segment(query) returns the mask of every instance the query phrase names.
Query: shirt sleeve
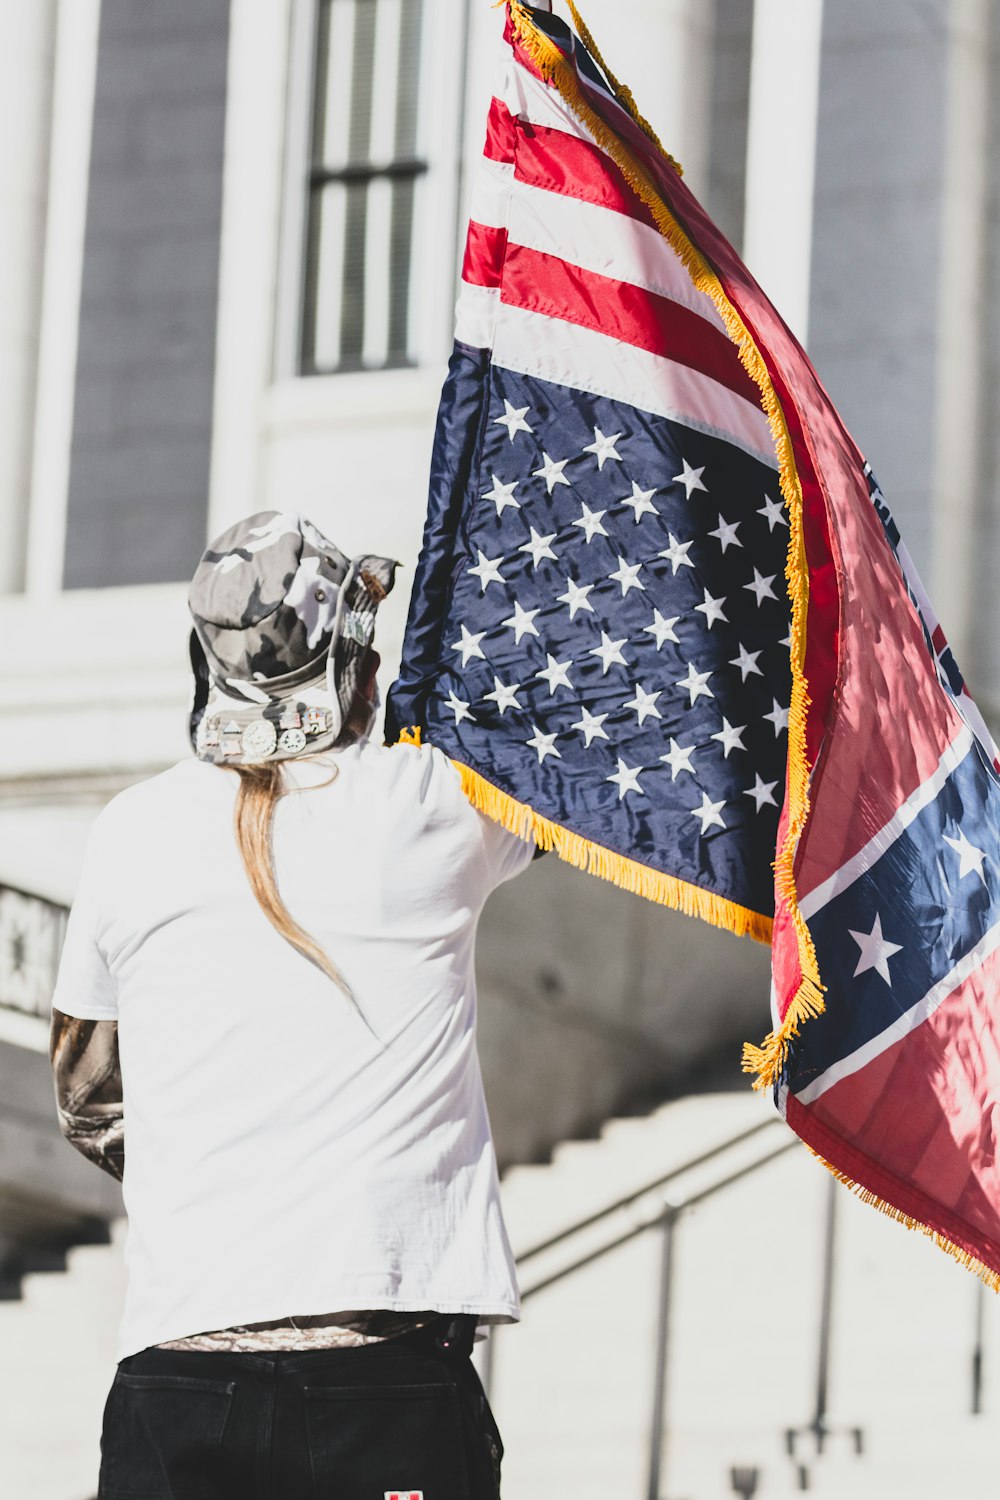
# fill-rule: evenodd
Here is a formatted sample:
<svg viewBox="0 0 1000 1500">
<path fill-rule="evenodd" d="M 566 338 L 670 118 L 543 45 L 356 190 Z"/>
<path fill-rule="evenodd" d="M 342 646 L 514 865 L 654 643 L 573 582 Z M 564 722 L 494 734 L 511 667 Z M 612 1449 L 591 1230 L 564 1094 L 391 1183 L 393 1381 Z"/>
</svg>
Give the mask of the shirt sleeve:
<svg viewBox="0 0 1000 1500">
<path fill-rule="evenodd" d="M 480 822 L 490 875 L 491 890 L 513 878 L 527 868 L 535 856 L 537 848 L 533 841 L 528 841 L 508 831 L 484 813 L 476 812 Z"/>
<path fill-rule="evenodd" d="M 87 842 L 79 885 L 70 912 L 51 1005 L 69 1016 L 99 1020 L 118 1018 L 117 987 L 100 942 L 103 923 L 101 900 L 102 831 L 100 816 L 91 829 Z"/>
<path fill-rule="evenodd" d="M 528 866 L 539 851 L 533 840 L 526 840 L 509 832 L 486 814 L 477 810 L 466 796 L 458 769 L 445 753 L 436 747 L 426 746 L 411 752 L 421 762 L 425 785 L 434 785 L 433 798 L 449 819 L 457 818 L 471 835 L 485 878 L 482 894 L 484 899 L 496 887 L 515 877 Z"/>
</svg>

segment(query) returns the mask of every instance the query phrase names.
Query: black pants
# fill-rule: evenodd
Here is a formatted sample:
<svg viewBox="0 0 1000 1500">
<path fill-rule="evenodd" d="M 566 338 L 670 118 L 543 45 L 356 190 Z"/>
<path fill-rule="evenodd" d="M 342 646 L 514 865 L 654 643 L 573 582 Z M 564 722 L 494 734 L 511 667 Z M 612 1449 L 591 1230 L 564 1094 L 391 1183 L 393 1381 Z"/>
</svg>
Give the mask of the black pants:
<svg viewBox="0 0 1000 1500">
<path fill-rule="evenodd" d="M 470 1355 L 476 1318 L 446 1318 L 396 1339 L 356 1348 L 262 1354 L 146 1349 L 120 1361 L 104 1410 L 98 1500 L 380 1500 L 398 1495 L 404 1500 L 498 1500 L 502 1442 Z"/>
</svg>

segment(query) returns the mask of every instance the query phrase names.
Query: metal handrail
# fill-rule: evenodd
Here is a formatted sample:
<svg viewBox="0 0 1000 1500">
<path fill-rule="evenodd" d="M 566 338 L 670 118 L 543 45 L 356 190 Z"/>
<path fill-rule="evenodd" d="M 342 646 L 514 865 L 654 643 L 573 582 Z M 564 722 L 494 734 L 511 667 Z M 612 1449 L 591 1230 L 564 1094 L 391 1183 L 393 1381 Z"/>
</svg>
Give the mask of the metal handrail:
<svg viewBox="0 0 1000 1500">
<path fill-rule="evenodd" d="M 748 1130 L 728 1139 L 665 1173 L 638 1189 L 633 1190 L 619 1199 L 523 1252 L 516 1258 L 519 1268 L 534 1257 L 577 1235 L 584 1230 L 622 1210 L 691 1171 L 695 1170 L 721 1155 L 761 1133 L 784 1122 L 776 1115 L 762 1121 Z"/>
<path fill-rule="evenodd" d="M 648 1465 L 647 1500 L 659 1500 L 664 1457 L 667 1375 L 673 1272 L 673 1238 L 676 1225 L 686 1212 L 723 1192 L 803 1143 L 794 1135 L 765 1154 L 675 1203 L 665 1196 L 658 1213 L 542 1279 L 521 1293 L 521 1303 L 639 1236 L 659 1227 L 663 1236 L 660 1267 L 653 1405 Z M 527 1261 L 624 1210 L 676 1180 L 782 1122 L 776 1115 L 683 1163 L 647 1184 L 530 1248 L 516 1259 L 519 1268 Z M 482 1379 L 488 1397 L 492 1387 L 495 1346 L 493 1337 L 487 1342 Z"/>
<path fill-rule="evenodd" d="M 602 1257 L 611 1251 L 654 1228 L 662 1227 L 666 1219 L 675 1220 L 690 1209 L 707 1200 L 793 1149 L 801 1145 L 799 1137 L 793 1137 L 762 1157 L 732 1173 L 711 1186 L 677 1203 L 673 1203 L 665 1199 L 662 1209 L 644 1223 L 634 1226 L 616 1238 L 578 1258 L 570 1264 L 520 1292 L 522 1302 Z M 572 1233 L 582 1230 L 586 1223 L 594 1223 L 606 1216 L 602 1213 L 582 1222 Z M 572 1232 L 568 1231 L 551 1242 L 556 1244 L 560 1238 L 568 1238 Z M 625 1206 L 635 1199 L 625 1199 Z"/>
</svg>

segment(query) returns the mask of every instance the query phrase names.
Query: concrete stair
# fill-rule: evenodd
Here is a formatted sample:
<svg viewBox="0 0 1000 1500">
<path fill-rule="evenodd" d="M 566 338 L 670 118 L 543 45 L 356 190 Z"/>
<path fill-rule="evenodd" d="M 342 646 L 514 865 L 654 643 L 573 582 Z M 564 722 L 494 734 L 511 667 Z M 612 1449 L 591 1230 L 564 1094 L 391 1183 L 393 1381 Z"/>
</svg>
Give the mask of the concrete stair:
<svg viewBox="0 0 1000 1500">
<path fill-rule="evenodd" d="M 90 1500 L 96 1493 L 100 1456 L 99 1443 L 104 1406 L 115 1372 L 115 1351 L 125 1285 L 122 1250 L 127 1221 L 123 1217 L 112 1222 L 110 1243 L 81 1245 L 67 1251 L 65 1272 L 33 1271 L 22 1278 L 20 1300 L 0 1303 L 0 1495 L 5 1500 Z"/>
<path fill-rule="evenodd" d="M 827 1447 L 817 1461 L 811 1437 L 799 1438 L 797 1462 L 786 1453 L 785 1430 L 812 1420 L 828 1174 L 798 1146 L 682 1217 L 674 1240 L 674 1285 L 661 1500 L 720 1500 L 733 1495 L 731 1465 L 756 1467 L 758 1500 L 802 1494 L 798 1462 L 806 1465 L 809 1493 L 836 1500 L 975 1500 L 994 1491 L 1000 1448 L 1000 1309 L 991 1294 L 984 1300 L 984 1415 L 969 1416 L 977 1283 L 922 1236 L 907 1232 L 837 1188 L 837 1268 Z M 645 1500 L 661 1236 L 651 1229 L 526 1301 L 521 1326 L 499 1330 L 492 1339 L 493 1405 L 506 1443 L 503 1500 Z M 114 1352 L 124 1287 L 121 1253 L 126 1221 L 118 1219 L 109 1244 L 71 1248 L 64 1273 L 36 1271 L 24 1276 L 22 1300 L 0 1304 L 0 1495 L 5 1500 L 93 1500 L 103 1408 L 114 1374 Z M 561 1144 L 549 1165 L 513 1168 L 502 1181 L 505 1210 L 515 1252 L 522 1252 L 691 1158 L 771 1117 L 770 1106 L 749 1091 L 673 1101 L 645 1117 L 611 1120 L 596 1140 Z M 777 1123 L 737 1150 L 675 1180 L 667 1189 L 676 1203 L 791 1138 Z M 521 1282 L 528 1288 L 567 1259 L 558 1249 L 525 1265 Z M 663 1196 L 646 1198 L 612 1227 L 649 1221 Z M 608 1231 L 599 1225 L 572 1242 L 578 1254 L 602 1242 Z M 863 1428 L 864 1454 L 856 1458 L 848 1430 Z"/>
<path fill-rule="evenodd" d="M 659 1500 L 718 1500 L 732 1495 L 731 1466 L 755 1466 L 759 1499 L 803 1493 L 800 1463 L 811 1493 L 843 1499 L 969 1500 L 994 1490 L 1000 1450 L 1000 1309 L 992 1293 L 984 1299 L 985 1415 L 969 1416 L 978 1282 L 916 1232 L 908 1232 L 837 1187 L 837 1260 L 828 1424 L 833 1430 L 819 1459 L 811 1435 L 799 1437 L 795 1462 L 787 1456 L 785 1429 L 807 1426 L 814 1411 L 822 1260 L 830 1176 L 798 1147 L 686 1214 L 676 1229 L 666 1435 Z M 660 1239 L 652 1230 L 526 1301 L 521 1326 L 498 1331 L 494 1340 L 492 1401 L 505 1442 L 504 1500 L 646 1499 Z M 597 1140 L 559 1146 L 549 1166 L 514 1168 L 504 1179 L 504 1204 L 515 1252 L 572 1223 L 721 1138 L 748 1128 L 770 1112 L 770 1105 L 749 1093 L 696 1097 L 666 1105 L 646 1118 L 612 1120 Z M 724 1174 L 729 1158 L 669 1186 L 675 1201 Z M 753 1147 L 780 1145 L 786 1129 L 779 1124 Z M 856 1458 L 848 1429 L 863 1429 L 864 1453 Z"/>
</svg>

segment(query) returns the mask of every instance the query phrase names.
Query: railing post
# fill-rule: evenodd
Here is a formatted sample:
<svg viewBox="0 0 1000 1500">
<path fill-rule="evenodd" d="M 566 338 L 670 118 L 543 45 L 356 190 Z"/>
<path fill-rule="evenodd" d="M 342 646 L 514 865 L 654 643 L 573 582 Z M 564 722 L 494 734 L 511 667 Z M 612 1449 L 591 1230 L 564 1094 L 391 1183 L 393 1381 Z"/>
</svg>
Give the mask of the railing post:
<svg viewBox="0 0 1000 1500">
<path fill-rule="evenodd" d="M 838 1183 L 831 1173 L 828 1184 L 827 1206 L 817 1368 L 816 1402 L 813 1423 L 817 1453 L 822 1453 L 826 1436 L 833 1297 Z"/>
<path fill-rule="evenodd" d="M 647 1500 L 661 1500 L 660 1491 L 666 1424 L 665 1420 L 673 1266 L 673 1240 L 678 1211 L 668 1203 L 662 1219 L 662 1236 L 653 1401 L 647 1493 Z"/>
<path fill-rule="evenodd" d="M 976 1285 L 975 1326 L 972 1365 L 972 1415 L 982 1414 L 982 1399 L 984 1364 L 984 1326 L 985 1286 L 981 1280 Z"/>
<path fill-rule="evenodd" d="M 814 1414 L 808 1425 L 801 1428 L 788 1428 L 785 1432 L 786 1447 L 789 1457 L 796 1457 L 796 1440 L 799 1435 L 811 1435 L 814 1441 L 816 1457 L 822 1456 L 831 1430 L 828 1426 L 829 1377 L 832 1337 L 832 1318 L 836 1273 L 836 1238 L 838 1194 L 840 1190 L 836 1178 L 831 1174 L 828 1178 L 816 1376 L 816 1389 Z M 864 1452 L 864 1431 L 860 1426 L 841 1429 L 852 1438 L 856 1457 Z M 800 1489 L 808 1488 L 808 1470 L 805 1465 L 799 1465 Z"/>
<path fill-rule="evenodd" d="M 492 1405 L 492 1398 L 495 1369 L 495 1341 L 499 1324 L 493 1324 L 487 1336 L 482 1356 L 482 1364 L 481 1383 L 488 1402 Z"/>
</svg>

